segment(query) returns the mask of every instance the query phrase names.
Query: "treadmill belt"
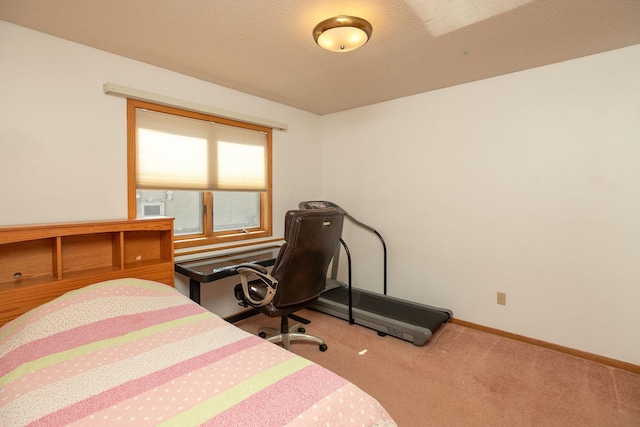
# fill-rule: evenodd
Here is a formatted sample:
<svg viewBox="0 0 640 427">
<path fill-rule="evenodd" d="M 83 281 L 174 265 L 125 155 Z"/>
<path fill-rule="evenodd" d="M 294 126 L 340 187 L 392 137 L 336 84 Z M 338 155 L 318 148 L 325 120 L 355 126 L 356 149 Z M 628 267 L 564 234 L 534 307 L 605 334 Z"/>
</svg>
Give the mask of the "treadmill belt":
<svg viewBox="0 0 640 427">
<path fill-rule="evenodd" d="M 450 317 L 448 313 L 443 312 L 424 307 L 387 298 L 385 296 L 362 292 L 354 289 L 352 290 L 353 308 L 355 308 L 382 316 L 387 317 L 416 326 L 426 327 L 433 331 L 441 324 L 448 321 Z M 341 286 L 326 291 L 322 293 L 321 297 L 334 302 L 344 304 L 348 308 L 348 288 Z"/>
</svg>

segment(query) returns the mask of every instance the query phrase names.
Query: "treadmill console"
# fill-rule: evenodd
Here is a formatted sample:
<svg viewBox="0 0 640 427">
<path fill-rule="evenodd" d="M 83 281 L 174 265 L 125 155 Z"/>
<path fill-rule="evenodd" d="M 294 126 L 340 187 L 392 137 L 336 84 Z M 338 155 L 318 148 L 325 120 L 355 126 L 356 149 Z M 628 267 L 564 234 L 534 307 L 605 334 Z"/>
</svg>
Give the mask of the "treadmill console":
<svg viewBox="0 0 640 427">
<path fill-rule="evenodd" d="M 341 210 L 341 208 L 337 205 L 331 202 L 327 201 L 307 201 L 299 203 L 299 209 L 316 209 L 335 208 Z"/>
</svg>

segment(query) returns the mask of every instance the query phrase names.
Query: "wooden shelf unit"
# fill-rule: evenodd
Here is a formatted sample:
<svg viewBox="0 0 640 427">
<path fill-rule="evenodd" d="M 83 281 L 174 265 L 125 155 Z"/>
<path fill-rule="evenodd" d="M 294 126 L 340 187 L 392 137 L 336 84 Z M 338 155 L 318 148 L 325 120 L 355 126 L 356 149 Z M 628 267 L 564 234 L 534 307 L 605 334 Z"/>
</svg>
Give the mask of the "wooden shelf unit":
<svg viewBox="0 0 640 427">
<path fill-rule="evenodd" d="M 172 286 L 174 282 L 174 271 L 173 218 L 155 218 L 149 219 L 120 220 L 0 227 L 0 326 L 27 311 L 71 290 L 102 281 L 127 277 L 133 277 L 157 281 Z"/>
</svg>

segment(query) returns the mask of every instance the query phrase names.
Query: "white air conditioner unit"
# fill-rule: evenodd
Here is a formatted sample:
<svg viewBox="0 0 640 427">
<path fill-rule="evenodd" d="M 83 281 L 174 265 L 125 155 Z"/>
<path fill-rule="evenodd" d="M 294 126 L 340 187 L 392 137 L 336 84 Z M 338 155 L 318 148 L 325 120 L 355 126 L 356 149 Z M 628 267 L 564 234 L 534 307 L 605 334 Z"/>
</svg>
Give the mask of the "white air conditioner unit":
<svg viewBox="0 0 640 427">
<path fill-rule="evenodd" d="M 142 217 L 156 217 L 165 215 L 165 206 L 164 202 L 142 202 Z"/>
</svg>

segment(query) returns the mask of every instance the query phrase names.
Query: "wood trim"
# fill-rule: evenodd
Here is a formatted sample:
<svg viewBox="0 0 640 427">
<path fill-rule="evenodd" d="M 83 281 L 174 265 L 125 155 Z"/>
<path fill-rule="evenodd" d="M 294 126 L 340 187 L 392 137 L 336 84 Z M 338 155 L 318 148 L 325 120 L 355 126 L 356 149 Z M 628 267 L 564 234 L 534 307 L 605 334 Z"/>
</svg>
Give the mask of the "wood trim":
<svg viewBox="0 0 640 427">
<path fill-rule="evenodd" d="M 272 235 L 272 228 L 273 220 L 272 216 L 273 206 L 273 161 L 273 147 L 272 132 L 267 132 L 266 136 L 267 138 L 267 144 L 266 163 L 265 165 L 267 177 L 267 192 L 260 195 L 261 211 L 261 229 L 266 233 L 267 237 Z"/>
<path fill-rule="evenodd" d="M 273 128 L 241 121 L 229 119 L 192 110 L 187 110 L 163 104 L 157 104 L 135 98 L 127 98 L 127 190 L 128 218 L 133 219 L 137 218 L 136 205 L 136 109 L 143 109 L 230 126 L 247 129 L 264 133 L 267 140 L 265 162 L 267 185 L 266 191 L 260 193 L 260 226 L 249 230 L 248 234 L 233 232 L 213 232 L 213 197 L 209 191 L 203 191 L 203 233 L 184 236 L 174 236 L 174 243 L 176 248 L 210 245 L 268 237 L 272 236 L 272 189 L 272 180 Z"/>
<path fill-rule="evenodd" d="M 224 249 L 235 247 L 235 245 L 227 245 L 232 242 L 241 241 L 249 241 L 241 246 L 247 246 L 254 245 L 258 243 L 262 243 L 262 241 L 258 242 L 252 241 L 255 239 L 270 237 L 267 233 L 261 230 L 262 231 L 251 231 L 247 234 L 241 233 L 235 233 L 218 236 L 212 236 L 189 238 L 184 238 L 192 236 L 175 236 L 175 248 L 178 249 L 217 245 L 225 245 L 224 247 L 218 247 L 211 249 L 198 250 L 195 252 L 204 252 L 213 250 Z"/>
<path fill-rule="evenodd" d="M 135 182 L 136 170 L 136 104 L 131 100 L 127 100 L 127 189 L 128 211 L 128 219 L 135 219 L 137 214 L 136 211 L 136 186 Z"/>
<path fill-rule="evenodd" d="M 587 360 L 627 371 L 638 374 L 640 374 L 640 365 L 630 363 L 571 348 L 520 335 L 489 327 L 458 319 L 452 318 L 448 322 L 462 326 L 478 330 L 533 345 L 567 354 Z"/>
<path fill-rule="evenodd" d="M 209 191 L 205 191 L 203 195 L 204 212 L 203 213 L 203 233 L 202 237 L 212 236 L 213 232 L 213 194 Z M 190 235 L 189 237 L 191 240 L 196 236 Z"/>
<path fill-rule="evenodd" d="M 137 230 L 143 231 L 147 230 L 158 231 L 165 231 L 170 223 L 173 228 L 173 218 L 167 217 L 160 217 L 158 218 L 143 218 L 131 220 L 125 219 L 74 222 L 56 223 L 30 224 L 6 226 L 0 226 L 0 245 L 10 243 L 48 238 L 54 239 L 60 237 L 87 234 L 104 233 Z"/>
</svg>

